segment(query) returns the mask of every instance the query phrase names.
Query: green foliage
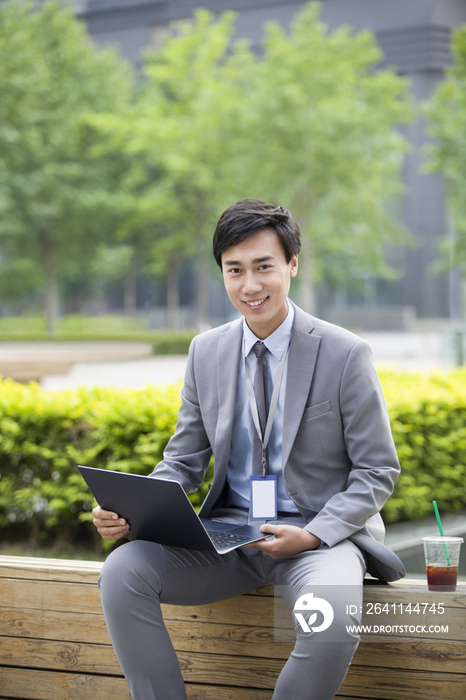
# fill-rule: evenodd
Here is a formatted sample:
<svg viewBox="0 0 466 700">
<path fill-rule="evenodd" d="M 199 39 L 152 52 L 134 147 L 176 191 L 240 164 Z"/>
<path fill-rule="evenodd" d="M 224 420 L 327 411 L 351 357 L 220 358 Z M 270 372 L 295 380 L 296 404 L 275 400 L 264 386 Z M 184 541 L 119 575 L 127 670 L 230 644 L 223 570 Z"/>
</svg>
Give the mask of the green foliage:
<svg viewBox="0 0 466 700">
<path fill-rule="evenodd" d="M 34 286 L 47 289 L 47 309 L 51 333 L 57 301 L 57 283 L 60 278 L 87 269 L 95 248 L 110 237 L 125 206 L 123 193 L 118 191 L 118 181 L 122 160 L 121 154 L 98 158 L 94 152 L 98 139 L 85 120 L 87 114 L 121 109 L 129 99 L 131 83 L 127 66 L 110 50 L 100 51 L 93 45 L 83 25 L 74 16 L 71 8 L 60 2 L 50 1 L 40 4 L 25 2 L 1 2 L 0 7 L 0 229 L 2 256 L 0 260 L 0 287 L 5 289 L 12 260 L 25 280 L 28 271 L 22 264 L 23 259 L 32 260 L 35 266 Z"/>
<path fill-rule="evenodd" d="M 194 332 L 189 332 L 171 333 L 159 333 L 155 342 L 153 351 L 155 355 L 188 354 L 189 346 L 194 336 Z"/>
<path fill-rule="evenodd" d="M 384 248 L 388 242 L 406 246 L 410 235 L 387 214 L 387 198 L 400 193 L 400 172 L 407 144 L 397 127 L 411 118 L 406 81 L 389 70 L 375 71 L 381 54 L 370 31 L 357 34 L 344 27 L 330 34 L 318 18 L 319 6 L 311 2 L 296 18 L 288 33 L 272 22 L 267 28 L 263 54 L 254 53 L 245 42 L 233 42 L 233 14 L 228 12 L 218 17 L 202 9 L 196 12 L 193 19 L 174 24 L 160 46 L 145 53 L 144 83 L 133 106 L 120 115 L 98 115 L 92 119 L 93 126 L 99 130 L 109 151 L 122 149 L 131 159 L 132 166 L 125 174 L 125 188 L 134 194 L 134 207 L 119 231 L 121 239 L 144 249 L 152 273 L 170 277 L 176 274 L 184 258 L 194 259 L 198 273 L 198 309 L 206 306 L 202 292 L 207 277 L 211 235 L 217 218 L 225 207 L 244 197 L 255 197 L 287 205 L 301 223 L 305 238 L 300 279 L 304 285 L 313 286 L 321 279 L 337 287 L 369 275 L 394 276 L 393 270 L 385 263 Z"/>
<path fill-rule="evenodd" d="M 5 379 L 1 384 L 0 397 L 0 528 L 25 523 L 37 528 L 39 537 L 60 537 L 77 538 L 83 531 L 83 523 L 91 519 L 92 498 L 76 468 L 77 463 L 148 475 L 161 459 L 163 451 L 174 429 L 179 403 L 179 386 L 160 389 L 148 388 L 144 390 L 82 389 L 57 393 L 44 391 L 37 384 L 23 385 Z"/>
<path fill-rule="evenodd" d="M 231 178 L 230 167 L 235 145 L 231 138 L 231 126 L 239 104 L 244 98 L 242 87 L 242 71 L 246 69 L 245 61 L 237 61 L 241 48 L 230 46 L 233 27 L 233 14 L 228 12 L 218 18 L 204 10 L 198 10 L 192 20 L 174 23 L 157 49 L 152 49 L 145 54 L 144 79 L 134 105 L 120 114 L 98 115 L 92 118 L 91 124 L 99 130 L 109 152 L 123 150 L 131 160 L 131 166 L 124 174 L 125 187 L 134 194 L 133 209 L 119 230 L 119 238 L 141 251 L 151 273 L 171 281 L 179 272 L 181 266 L 186 259 L 193 260 L 198 273 L 197 302 L 199 321 L 207 321 L 207 298 L 205 290 L 211 253 L 211 237 L 219 211 L 240 196 Z"/>
<path fill-rule="evenodd" d="M 383 514 L 387 522 L 410 520 L 432 514 L 432 501 L 436 500 L 442 512 L 454 512 L 466 508 L 466 369 L 462 368 L 448 373 L 438 372 L 427 374 L 416 373 L 380 372 L 390 416 L 392 430 L 402 469 L 393 494 L 384 507 Z"/>
<path fill-rule="evenodd" d="M 134 318 L 123 316 L 109 316 L 87 317 L 76 315 L 68 315 L 58 318 L 54 341 L 135 341 L 153 343 L 153 353 L 157 355 L 178 354 L 187 354 L 191 340 L 195 336 L 195 331 L 172 332 L 164 330 L 150 330 L 148 318 Z M 0 341 L 28 341 L 32 340 L 41 341 L 47 339 L 46 323 L 43 316 L 0 317 Z"/>
<path fill-rule="evenodd" d="M 428 169 L 444 176 L 446 183 L 447 196 L 450 205 L 454 228 L 456 232 L 456 239 L 450 238 L 443 241 L 442 250 L 448 264 L 459 264 L 466 270 L 466 26 L 453 31 L 452 37 L 453 67 L 447 70 L 447 77 L 438 87 L 425 109 L 430 125 L 430 133 L 437 140 L 428 148 Z"/>
<path fill-rule="evenodd" d="M 148 475 L 161 459 L 163 451 L 175 428 L 180 400 L 179 387 L 149 388 L 139 390 L 102 388 L 70 390 L 58 393 L 43 390 L 36 384 L 23 385 L 5 379 L 0 385 L 0 528 L 21 529 L 33 534 L 38 541 L 48 538 L 67 538 L 70 542 L 94 536 L 91 524 L 92 497 L 76 469 L 77 463 Z M 384 508 L 383 515 L 387 522 L 416 519 L 432 513 L 432 500 L 436 499 L 442 512 L 456 512 L 466 507 L 466 493 L 464 487 L 466 476 L 466 369 L 444 373 L 419 374 L 388 371 L 380 372 L 389 410 L 392 429 L 402 468 L 394 493 Z M 190 497 L 195 506 L 199 506 L 206 495 L 212 471 L 212 464 L 202 488 Z"/>
<path fill-rule="evenodd" d="M 99 294 L 109 281 L 125 277 L 128 283 L 142 269 L 168 281 L 169 320 L 176 329 L 178 276 L 186 258 L 195 263 L 198 323 L 207 321 L 211 234 L 223 208 L 243 197 L 258 197 L 287 205 L 300 221 L 305 238 L 300 278 L 308 297 L 320 278 L 337 287 L 370 275 L 393 275 L 383 256 L 386 242 L 407 243 L 407 235 L 386 212 L 386 197 L 399 192 L 399 175 L 406 144 L 397 127 L 410 119 L 405 80 L 389 71 L 375 71 L 380 55 L 372 34 L 342 28 L 332 33 L 319 21 L 319 7 L 314 2 L 306 6 L 286 32 L 273 22 L 267 27 L 263 53 L 253 52 L 246 42 L 233 42 L 234 16 L 230 11 L 218 16 L 199 9 L 192 19 L 174 24 L 157 47 L 145 53 L 144 78 L 137 89 L 128 69 L 111 51 L 98 51 L 68 6 L 50 0 L 39 6 L 31 1 L 0 3 L 0 241 L 0 293 L 11 300 L 38 290 L 46 293 L 49 335 L 53 330 L 59 286 L 72 285 Z M 309 308 L 312 302 L 304 295 L 302 305 Z"/>
<path fill-rule="evenodd" d="M 304 238 L 301 256 L 301 284 L 313 286 L 322 279 L 334 287 L 343 286 L 368 275 L 394 276 L 384 259 L 386 243 L 405 245 L 409 242 L 409 233 L 388 215 L 387 206 L 390 197 L 397 196 L 401 189 L 401 169 L 407 144 L 397 127 L 412 118 L 406 80 L 387 70 L 375 70 L 381 55 L 371 31 L 355 33 L 348 27 L 342 27 L 331 33 L 319 19 L 319 5 L 311 2 L 298 14 L 287 33 L 276 23 L 268 23 L 264 54 L 244 79 L 247 84 L 248 100 L 242 114 L 238 114 L 236 137 L 243 155 L 232 162 L 242 171 L 237 175 L 249 195 L 285 204 L 300 222 Z M 311 290 L 307 288 L 302 307 L 312 303 Z"/>
</svg>

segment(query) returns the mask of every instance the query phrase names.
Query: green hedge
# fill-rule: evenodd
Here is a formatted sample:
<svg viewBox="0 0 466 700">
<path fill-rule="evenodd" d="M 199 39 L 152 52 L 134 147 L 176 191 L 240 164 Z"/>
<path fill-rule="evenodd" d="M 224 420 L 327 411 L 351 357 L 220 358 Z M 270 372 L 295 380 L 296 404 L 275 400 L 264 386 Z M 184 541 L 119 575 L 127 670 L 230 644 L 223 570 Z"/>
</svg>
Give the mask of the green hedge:
<svg viewBox="0 0 466 700">
<path fill-rule="evenodd" d="M 416 519 L 433 513 L 432 500 L 437 500 L 440 512 L 456 512 L 466 507 L 466 367 L 448 372 L 439 371 L 426 373 L 379 371 L 388 406 L 392 430 L 402 469 L 393 494 L 384 507 L 383 514 L 386 522 Z"/>
<path fill-rule="evenodd" d="M 0 527 L 31 533 L 40 540 L 57 538 L 74 539 L 86 535 L 87 520 L 91 520 L 92 498 L 75 465 L 82 464 L 144 474 L 150 473 L 159 461 L 175 425 L 179 401 L 179 387 L 167 387 L 162 389 L 124 390 L 102 388 L 70 390 L 58 393 L 43 390 L 36 384 L 23 385 L 5 379 L 0 385 Z"/>
<path fill-rule="evenodd" d="M 43 390 L 36 384 L 23 385 L 6 379 L 0 385 L 0 528 L 8 528 L 9 533 L 17 530 L 39 539 L 60 537 L 74 541 L 83 537 L 91 537 L 92 499 L 76 468 L 77 463 L 145 474 L 150 473 L 159 460 L 176 423 L 180 386 L 140 390 L 103 388 L 70 390 L 58 393 Z M 432 513 L 431 500 L 436 499 L 442 512 L 453 512 L 466 508 L 466 369 L 445 373 L 418 374 L 380 371 L 389 410 L 393 432 L 402 467 L 394 495 L 387 503 L 383 512 L 386 522 L 415 519 Z M 195 506 L 202 502 L 206 492 L 205 483 L 200 493 L 191 496 Z"/>
</svg>

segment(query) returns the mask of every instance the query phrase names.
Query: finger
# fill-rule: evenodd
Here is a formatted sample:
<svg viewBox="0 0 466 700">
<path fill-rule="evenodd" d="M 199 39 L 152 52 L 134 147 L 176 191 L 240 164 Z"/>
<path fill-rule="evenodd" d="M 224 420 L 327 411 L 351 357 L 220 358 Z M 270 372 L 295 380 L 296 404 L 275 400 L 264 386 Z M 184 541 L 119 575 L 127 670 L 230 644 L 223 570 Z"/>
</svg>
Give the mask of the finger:
<svg viewBox="0 0 466 700">
<path fill-rule="evenodd" d="M 117 513 L 110 511 L 103 510 L 98 504 L 93 510 L 94 517 L 97 517 L 101 519 L 114 520 L 118 520 L 119 516 Z"/>
<path fill-rule="evenodd" d="M 281 533 L 283 529 L 283 526 L 279 525 L 275 525 L 270 523 L 265 523 L 260 526 L 260 531 L 264 533 L 269 533 L 277 535 Z"/>
<path fill-rule="evenodd" d="M 123 526 L 127 525 L 127 521 L 122 518 L 118 518 L 110 517 L 112 518 L 105 517 L 100 514 L 94 514 L 94 523 L 97 523 L 103 526 L 110 527 L 116 527 Z"/>
<path fill-rule="evenodd" d="M 115 524 L 107 525 L 108 521 L 93 521 L 99 533 L 104 539 L 109 540 L 115 540 L 124 537 L 128 534 L 130 527 L 126 524 Z"/>
<path fill-rule="evenodd" d="M 126 535 L 129 530 L 129 526 L 127 522 L 124 518 L 120 518 L 117 514 L 109 511 L 105 511 L 99 507 L 96 507 L 93 511 L 93 523 L 101 535 L 102 536 L 107 539 L 115 539 Z"/>
<path fill-rule="evenodd" d="M 239 548 L 249 548 L 262 549 L 262 543 L 269 542 L 275 539 L 275 534 L 271 534 L 271 535 L 263 538 L 263 539 L 252 542 L 245 545 L 243 545 Z"/>
<path fill-rule="evenodd" d="M 126 533 L 110 531 L 109 531 L 105 529 L 101 531 L 99 529 L 99 533 L 104 540 L 109 541 L 115 541 L 122 538 L 126 536 Z"/>
</svg>

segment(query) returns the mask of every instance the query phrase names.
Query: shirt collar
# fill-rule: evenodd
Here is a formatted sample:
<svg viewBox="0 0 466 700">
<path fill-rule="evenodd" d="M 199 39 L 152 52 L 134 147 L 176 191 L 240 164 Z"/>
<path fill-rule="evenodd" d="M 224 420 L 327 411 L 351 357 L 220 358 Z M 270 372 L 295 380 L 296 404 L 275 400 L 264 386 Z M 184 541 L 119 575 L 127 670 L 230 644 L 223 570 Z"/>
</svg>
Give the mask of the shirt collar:
<svg viewBox="0 0 466 700">
<path fill-rule="evenodd" d="M 290 342 L 295 312 L 292 304 L 287 299 L 288 313 L 286 318 L 274 332 L 263 341 L 269 350 L 273 355 L 279 361 L 286 350 Z M 247 357 L 256 343 L 262 341 L 252 332 L 247 324 L 246 320 L 243 316 L 243 347 L 244 357 Z"/>
</svg>

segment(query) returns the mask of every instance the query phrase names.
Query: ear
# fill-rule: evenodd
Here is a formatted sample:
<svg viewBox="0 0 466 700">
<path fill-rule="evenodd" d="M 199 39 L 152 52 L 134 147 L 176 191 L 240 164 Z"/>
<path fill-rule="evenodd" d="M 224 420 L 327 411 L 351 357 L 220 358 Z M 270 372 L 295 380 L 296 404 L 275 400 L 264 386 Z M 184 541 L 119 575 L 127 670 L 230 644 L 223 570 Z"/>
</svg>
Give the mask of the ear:
<svg viewBox="0 0 466 700">
<path fill-rule="evenodd" d="M 298 270 L 298 256 L 296 255 L 294 256 L 293 256 L 290 262 L 290 273 L 291 277 L 296 277 Z"/>
</svg>

